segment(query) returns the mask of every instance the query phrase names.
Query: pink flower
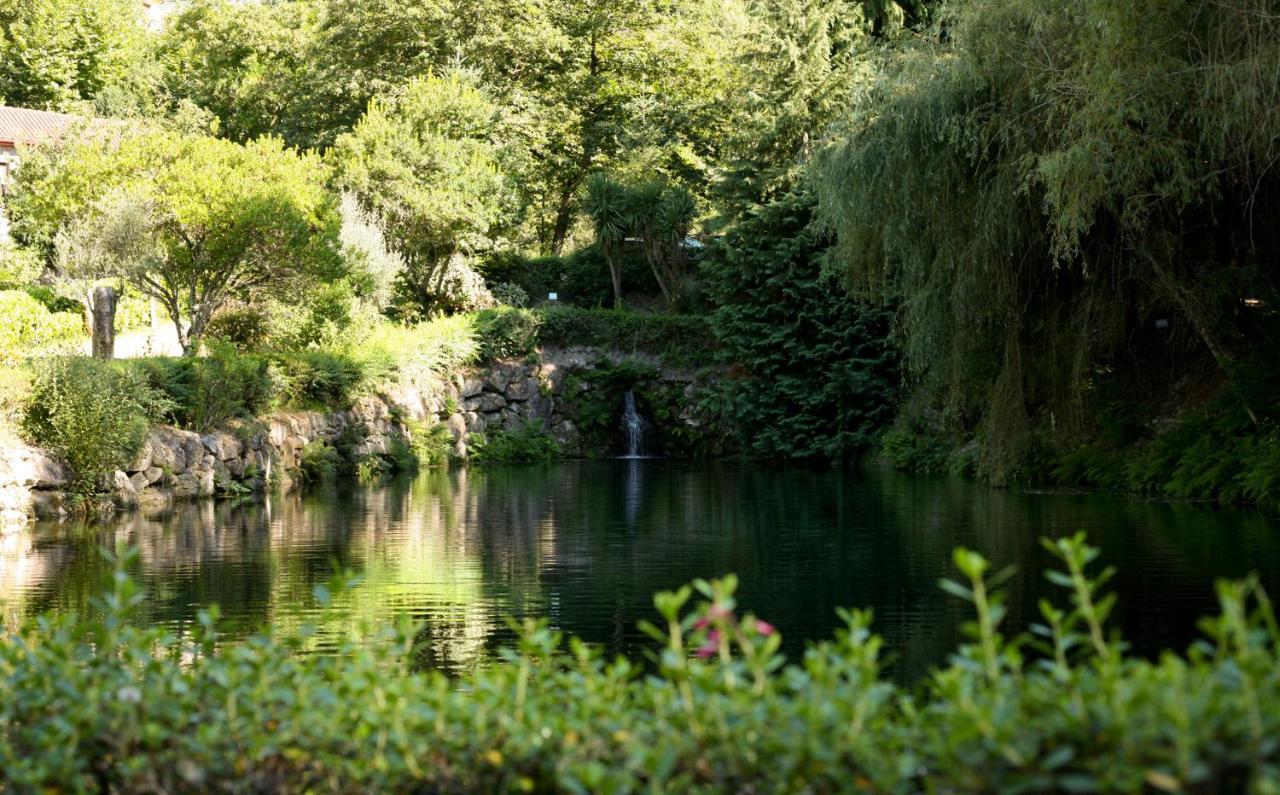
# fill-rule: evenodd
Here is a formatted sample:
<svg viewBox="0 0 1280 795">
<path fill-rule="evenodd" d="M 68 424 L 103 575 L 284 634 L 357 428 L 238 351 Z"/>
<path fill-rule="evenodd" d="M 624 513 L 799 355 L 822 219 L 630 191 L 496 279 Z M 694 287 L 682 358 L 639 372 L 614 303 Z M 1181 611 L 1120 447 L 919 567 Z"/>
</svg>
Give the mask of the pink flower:
<svg viewBox="0 0 1280 795">
<path fill-rule="evenodd" d="M 758 633 L 766 637 L 775 634 L 776 630 L 774 626 L 767 622 L 762 620 L 755 620 L 755 628 Z"/>
<path fill-rule="evenodd" d="M 695 655 L 701 659 L 706 659 L 715 655 L 719 650 L 719 646 L 720 634 L 718 630 L 712 630 L 709 634 L 706 642 L 696 650 Z"/>
<path fill-rule="evenodd" d="M 699 630 L 707 628 L 710 624 L 710 620 L 705 617 L 700 617 L 693 626 L 695 630 Z"/>
</svg>

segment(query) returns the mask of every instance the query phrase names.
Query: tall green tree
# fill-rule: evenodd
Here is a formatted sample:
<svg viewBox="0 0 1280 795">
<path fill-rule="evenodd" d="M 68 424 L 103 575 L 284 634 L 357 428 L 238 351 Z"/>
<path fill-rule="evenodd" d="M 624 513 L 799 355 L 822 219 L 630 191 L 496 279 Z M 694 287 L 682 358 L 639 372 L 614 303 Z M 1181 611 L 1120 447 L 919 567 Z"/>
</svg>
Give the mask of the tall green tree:
<svg viewBox="0 0 1280 795">
<path fill-rule="evenodd" d="M 546 251 L 560 251 L 579 220 L 579 198 L 587 175 L 604 168 L 630 179 L 657 173 L 696 189 L 711 182 L 743 86 L 736 56 L 747 20 L 737 0 L 680 0 L 658 3 L 647 0 L 529 0 L 517 4 L 499 0 L 297 0 L 267 4 L 196 0 L 170 26 L 165 45 L 173 92 L 216 113 L 226 134 L 240 141 L 269 130 L 298 146 L 327 148 L 357 124 L 373 98 L 401 92 L 411 80 L 461 67 L 474 71 L 506 118 L 508 159 L 524 206 L 522 241 Z"/>
<path fill-rule="evenodd" d="M 853 95 L 870 77 L 869 57 L 878 36 L 899 35 L 908 18 L 902 8 L 885 4 L 812 0 L 761 0 L 750 5 L 753 31 L 743 55 L 743 69 L 753 76 L 751 93 L 738 108 L 737 133 L 729 142 L 726 172 L 718 191 L 721 236 L 713 242 L 700 270 L 713 310 L 713 327 L 737 376 L 725 385 L 723 410 L 735 420 L 747 448 L 762 456 L 841 459 L 859 454 L 895 415 L 898 377 L 897 356 L 888 341 L 889 314 L 851 298 L 828 263 L 832 236 L 814 221 L 816 199 L 807 175 L 813 152 Z"/>
<path fill-rule="evenodd" d="M 170 16 L 158 47 L 168 91 L 175 97 L 189 100 L 218 118 L 220 135 L 242 142 L 271 133 L 294 145 L 311 146 L 328 120 L 327 96 L 315 90 L 320 77 L 316 65 L 323 7 L 314 0 L 286 0 L 282 2 L 234 2 L 230 0 L 191 0 Z"/>
<path fill-rule="evenodd" d="M 326 191 L 324 165 L 316 155 L 300 155 L 285 148 L 279 139 L 263 138 L 245 145 L 208 137 L 177 136 L 170 131 L 147 131 L 120 136 L 89 135 L 43 155 L 19 171 L 11 208 L 22 229 L 56 229 L 53 240 L 63 274 L 88 278 L 119 277 L 141 294 L 156 300 L 173 322 L 184 351 L 196 353 L 213 313 L 232 300 L 251 302 L 271 294 L 299 289 L 315 281 L 339 276 L 341 266 L 337 252 L 338 219 L 334 198 Z"/>
<path fill-rule="evenodd" d="M 1159 396 L 1202 354 L 1218 365 L 1257 417 L 1274 399 L 1254 403 L 1245 393 L 1241 362 L 1272 343 L 1265 313 L 1250 310 L 1247 299 L 1269 301 L 1276 292 L 1273 263 L 1280 241 L 1264 219 L 1280 208 L 1280 82 L 1280 7 L 1272 0 L 1183 2 L 978 0 L 954 5 L 936 36 L 894 57 L 859 101 L 820 167 L 823 214 L 839 235 L 840 257 L 857 286 L 880 299 L 900 301 L 902 337 L 908 360 L 956 429 L 981 437 L 984 469 L 995 478 L 1008 478 L 1031 449 L 1033 427 L 1057 428 L 1067 445 L 1090 423 L 1089 398 L 1104 372 L 1119 363 L 1147 380 L 1131 386 Z"/>
<path fill-rule="evenodd" d="M 132 0 L 33 0 L 5 4 L 0 9 L 0 103 L 16 106 L 59 111 L 78 110 L 82 103 L 97 100 L 106 111 L 150 106 L 157 76 L 149 56 L 150 44 L 144 23 L 141 4 Z"/>
<path fill-rule="evenodd" d="M 502 170 L 500 146 L 501 125 L 500 112 L 469 72 L 455 71 L 415 80 L 402 92 L 376 98 L 353 131 L 339 139 L 331 153 L 340 184 L 383 219 L 405 258 L 403 280 L 428 310 L 468 308 L 453 305 L 451 280 L 467 276 L 465 260 L 496 245 L 513 213 L 514 200 L 510 180 Z"/>
</svg>

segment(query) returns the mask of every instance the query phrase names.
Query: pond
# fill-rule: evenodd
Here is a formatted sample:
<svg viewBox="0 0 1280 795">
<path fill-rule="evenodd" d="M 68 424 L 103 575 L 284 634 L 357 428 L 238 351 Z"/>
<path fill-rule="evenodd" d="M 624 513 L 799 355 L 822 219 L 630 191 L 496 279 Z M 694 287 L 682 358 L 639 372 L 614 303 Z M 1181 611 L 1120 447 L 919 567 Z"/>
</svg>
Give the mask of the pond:
<svg viewBox="0 0 1280 795">
<path fill-rule="evenodd" d="M 89 610 L 109 567 L 98 550 L 123 544 L 140 550 L 134 573 L 147 591 L 143 619 L 184 632 L 202 606 L 217 602 L 229 637 L 243 636 L 271 621 L 283 627 L 316 624 L 313 647 L 323 652 L 342 635 L 407 615 L 420 624 L 418 663 L 458 673 L 494 658 L 497 648 L 512 642 L 507 616 L 547 616 L 556 628 L 639 660 L 652 643 L 635 625 L 654 616 L 651 595 L 699 577 L 739 574 L 742 605 L 781 628 L 787 655 L 796 659 L 807 641 L 831 637 L 839 606 L 871 607 L 892 656 L 891 675 L 908 680 L 943 662 L 958 642 L 967 607 L 937 588 L 939 577 L 954 576 L 950 550 L 964 544 L 1019 570 L 1009 584 L 1009 627 L 1024 629 L 1037 618 L 1037 599 L 1064 596 L 1040 574 L 1052 562 L 1037 539 L 1085 530 L 1119 572 L 1112 586 L 1121 596 L 1114 621 L 1139 654 L 1183 647 L 1195 637 L 1196 618 L 1214 609 L 1213 580 L 1258 571 L 1274 593 L 1280 589 L 1280 534 L 1268 517 L 1254 512 L 1133 500 L 1114 496 L 1006 492 L 960 480 L 830 468 L 770 467 L 747 463 L 631 460 L 564 463 L 544 466 L 437 471 L 375 487 L 348 486 L 273 497 L 264 502 L 187 504 L 161 517 L 132 515 L 92 526 L 36 525 L 0 538 L 0 620 L 9 625 L 42 611 Z M 354 571 L 362 581 L 322 612 L 312 593 L 339 567 Z"/>
</svg>

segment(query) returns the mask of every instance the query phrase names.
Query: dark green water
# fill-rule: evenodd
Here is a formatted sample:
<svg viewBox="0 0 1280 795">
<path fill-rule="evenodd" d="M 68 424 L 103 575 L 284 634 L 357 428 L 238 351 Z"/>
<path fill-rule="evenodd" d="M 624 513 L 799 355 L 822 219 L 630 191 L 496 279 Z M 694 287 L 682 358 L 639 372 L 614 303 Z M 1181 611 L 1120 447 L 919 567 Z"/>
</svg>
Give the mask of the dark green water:
<svg viewBox="0 0 1280 795">
<path fill-rule="evenodd" d="M 966 607 L 937 589 L 938 578 L 953 575 L 950 552 L 958 544 L 978 549 L 998 563 L 1020 567 L 1009 586 L 1010 626 L 1025 629 L 1041 596 L 1059 596 L 1039 572 L 1051 562 L 1036 539 L 1085 530 L 1119 572 L 1113 586 L 1121 594 L 1115 621 L 1139 653 L 1184 646 L 1195 637 L 1195 619 L 1213 608 L 1213 579 L 1259 571 L 1274 593 L 1280 590 L 1280 534 L 1272 521 L 1257 513 L 1093 495 L 1032 494 L 1000 491 L 958 480 L 917 478 L 886 473 L 666 461 L 606 461 L 505 469 L 435 472 L 392 485 L 276 497 L 260 505 L 207 504 L 183 506 L 164 517 L 133 516 L 95 527 L 38 526 L 0 538 L 0 617 L 9 625 L 43 610 L 87 609 L 108 568 L 96 550 L 123 543 L 140 549 L 135 572 L 148 593 L 144 618 L 183 631 L 203 605 L 219 603 L 230 635 L 245 634 L 269 621 L 284 625 L 318 622 L 317 646 L 331 645 L 339 634 L 408 614 L 421 624 L 421 661 L 455 671 L 475 666 L 511 640 L 505 616 L 548 615 L 556 627 L 617 652 L 638 656 L 650 644 L 635 623 L 654 616 L 650 594 L 691 580 L 736 572 L 742 579 L 742 603 L 783 630 L 786 652 L 796 657 L 807 641 L 831 636 L 838 606 L 872 606 L 901 678 L 914 677 L 944 659 L 957 642 Z M 336 562 L 362 575 L 363 583 L 321 615 L 312 587 L 328 579 Z"/>
</svg>

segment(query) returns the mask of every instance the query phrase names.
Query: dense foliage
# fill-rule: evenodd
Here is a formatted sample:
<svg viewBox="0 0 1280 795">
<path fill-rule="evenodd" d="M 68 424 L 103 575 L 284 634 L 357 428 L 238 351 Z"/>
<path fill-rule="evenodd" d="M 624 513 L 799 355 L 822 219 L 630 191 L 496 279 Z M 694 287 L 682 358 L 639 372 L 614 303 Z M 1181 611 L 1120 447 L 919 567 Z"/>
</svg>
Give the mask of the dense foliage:
<svg viewBox="0 0 1280 795">
<path fill-rule="evenodd" d="M 725 240 L 706 260 L 709 296 L 716 307 L 712 324 L 723 347 L 722 356 L 734 368 L 722 386 L 720 410 L 731 417 L 747 450 L 762 457 L 846 459 L 867 449 L 878 431 L 892 421 L 897 407 L 897 355 L 888 345 L 889 313 L 857 304 L 844 295 L 835 277 L 823 271 L 821 256 L 829 241 L 811 222 L 811 200 L 803 195 L 789 195 L 775 200 L 739 220 Z"/>
<path fill-rule="evenodd" d="M 47 353 L 61 345 L 70 345 L 79 341 L 83 334 L 83 321 L 78 313 L 54 312 L 26 291 L 18 290 L 0 290 L 0 366 L 13 365 L 32 355 Z"/>
<path fill-rule="evenodd" d="M 64 277 L 89 281 L 112 277 L 122 279 L 140 294 L 156 300 L 172 321 L 184 351 L 195 353 L 215 312 L 234 299 L 245 299 L 271 291 L 297 290 L 318 279 L 336 277 L 338 216 L 326 190 L 318 158 L 286 150 L 277 139 L 264 138 L 243 146 L 219 139 L 180 135 L 168 129 L 113 137 L 87 131 L 23 164 L 12 201 L 20 232 L 28 241 L 51 243 Z"/>
<path fill-rule="evenodd" d="M 0 11 L 0 104 L 65 112 L 91 103 L 95 111 L 110 113 L 134 113 L 152 106 L 158 74 L 150 57 L 151 44 L 142 23 L 143 6 L 132 0 L 34 0 L 30 2 L 7 4 Z"/>
<path fill-rule="evenodd" d="M 218 638 L 216 610 L 207 611 L 186 637 L 137 626 L 128 615 L 142 598 L 121 564 L 98 608 L 102 620 L 51 616 L 0 639 L 0 679 L 8 696 L 0 705 L 0 783 L 15 790 L 186 792 L 221 790 L 344 792 L 488 791 L 589 792 L 690 791 L 884 792 L 1275 791 L 1280 771 L 1274 735 L 1280 730 L 1280 632 L 1270 603 L 1256 581 L 1220 584 L 1221 613 L 1204 621 L 1205 636 L 1183 656 L 1169 653 L 1154 661 L 1129 658 L 1106 624 L 1114 600 L 1102 592 L 1106 577 L 1087 568 L 1095 553 L 1079 537 L 1047 543 L 1064 564 L 1049 575 L 1067 594 L 1063 607 L 1045 603 L 1035 636 L 1005 633 L 999 581 L 979 555 L 959 549 L 955 558 L 966 579 L 944 587 L 975 605 L 972 640 L 915 692 L 882 680 L 883 649 L 868 612 L 845 613 L 846 628 L 789 664 L 778 656 L 778 630 L 756 616 L 735 614 L 735 579 L 694 583 L 703 600 L 692 605 L 690 587 L 654 598 L 661 619 L 650 631 L 662 645 L 649 666 L 601 659 L 598 653 L 531 619 L 505 662 L 456 680 L 413 669 L 413 627 L 389 630 L 373 645 L 344 644 L 336 656 L 299 654 L 297 638 L 265 636 L 230 645 Z M 321 586 L 315 598 L 327 602 L 334 588 Z"/>
<path fill-rule="evenodd" d="M 508 177 L 502 172 L 495 140 L 500 112 L 482 91 L 473 75 L 455 70 L 443 76 L 417 79 L 393 96 L 375 98 L 354 130 L 338 139 L 332 158 L 339 168 L 341 183 L 383 220 L 405 256 L 406 265 L 401 274 L 410 296 L 426 313 L 473 310 L 487 302 L 483 284 L 467 263 L 471 257 L 492 247 L 511 220 L 514 199 Z"/>
<path fill-rule="evenodd" d="M 732 56 L 747 26 L 739 4 L 692 0 L 659 4 L 607 1 L 586 8 L 569 0 L 536 0 L 513 6 L 503 0 L 452 2 L 385 0 L 357 3 L 322 0 L 257 3 L 199 0 L 187 4 L 170 24 L 160 45 L 169 91 L 215 113 L 227 135 L 242 141 L 268 133 L 282 136 L 294 146 L 326 148 L 357 125 L 373 97 L 397 97 L 414 81 L 433 80 L 459 66 L 477 75 L 506 116 L 504 128 L 494 139 L 510 156 L 523 216 L 520 237 L 541 251 L 558 253 L 573 233 L 578 213 L 578 191 L 587 175 L 600 167 L 640 172 L 655 170 L 692 181 L 709 176 L 737 76 Z"/>
<path fill-rule="evenodd" d="M 859 46 L 873 33 L 875 17 L 865 17 L 853 3 L 772 2 L 761 4 L 761 33 L 747 60 L 757 72 L 758 95 L 754 99 L 750 119 L 734 142 L 734 168 L 721 190 L 723 236 L 710 249 L 701 270 L 723 361 L 732 371 L 721 391 L 719 409 L 737 427 L 743 448 L 762 457 L 844 459 L 861 453 L 896 412 L 897 356 L 888 344 L 888 314 L 850 299 L 825 264 L 832 237 L 812 219 L 816 201 L 807 181 L 808 160 L 814 141 L 848 99 L 856 81 Z"/>
<path fill-rule="evenodd" d="M 561 456 L 560 447 L 540 423 L 529 421 L 517 427 L 500 429 L 477 435 L 472 441 L 471 457 L 480 464 L 512 464 L 546 462 Z"/>
<path fill-rule="evenodd" d="M 900 335 L 911 370 L 929 394 L 920 406 L 938 415 L 945 430 L 979 437 L 981 471 L 996 479 L 1010 479 L 1033 452 L 1038 430 L 1058 449 L 1092 426 L 1094 391 L 1114 373 L 1137 399 L 1168 391 L 1205 361 L 1217 366 L 1246 412 L 1260 422 L 1274 403 L 1274 392 L 1252 394 L 1241 370 L 1251 353 L 1270 349 L 1274 335 L 1274 259 L 1280 243 L 1265 219 L 1275 214 L 1280 96 L 1277 6 L 1268 0 L 1223 3 L 1039 2 L 1032 0 L 985 0 L 952 4 L 935 33 L 892 55 L 859 98 L 820 163 L 822 212 L 838 235 L 841 262 L 862 294 L 898 305 Z"/>
<path fill-rule="evenodd" d="M 76 493 L 91 493 L 102 489 L 101 477 L 128 464 L 144 442 L 149 422 L 163 413 L 167 407 L 165 399 L 134 372 L 92 359 L 78 358 L 58 358 L 42 362 L 32 380 L 22 424 L 24 434 L 66 460 L 76 479 L 71 486 Z"/>
</svg>

